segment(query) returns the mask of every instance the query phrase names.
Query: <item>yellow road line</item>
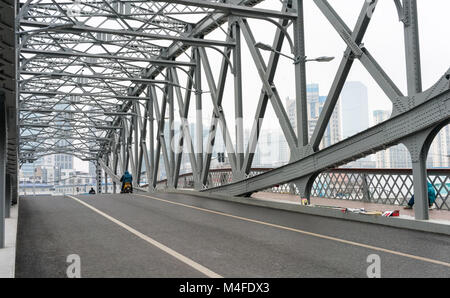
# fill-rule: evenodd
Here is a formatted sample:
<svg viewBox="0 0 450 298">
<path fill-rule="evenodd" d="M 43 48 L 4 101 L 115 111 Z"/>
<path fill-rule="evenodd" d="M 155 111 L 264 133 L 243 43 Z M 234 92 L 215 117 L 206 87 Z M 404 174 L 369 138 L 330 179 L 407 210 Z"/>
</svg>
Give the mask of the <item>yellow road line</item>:
<svg viewBox="0 0 450 298">
<path fill-rule="evenodd" d="M 413 255 L 392 250 L 382 248 L 342 239 L 297 229 L 279 225 L 233 215 L 225 213 L 193 206 L 176 202 L 171 201 L 147 195 L 135 194 L 136 195 L 145 197 L 164 202 L 189 208 L 194 209 L 205 212 L 211 213 L 228 217 L 245 221 L 259 224 L 276 228 L 290 231 L 319 238 L 333 241 L 364 248 L 387 253 L 404 257 L 444 266 L 450 267 L 450 263 L 423 257 Z"/>
<path fill-rule="evenodd" d="M 168 247 L 157 241 L 140 232 L 116 219 L 103 212 L 79 199 L 72 196 L 68 195 L 66 196 L 70 198 L 89 208 L 100 215 L 106 218 L 120 226 L 128 231 L 163 251 L 196 270 L 209 277 L 214 278 L 221 278 L 222 276 L 199 264 L 185 256 L 184 256 Z"/>
</svg>

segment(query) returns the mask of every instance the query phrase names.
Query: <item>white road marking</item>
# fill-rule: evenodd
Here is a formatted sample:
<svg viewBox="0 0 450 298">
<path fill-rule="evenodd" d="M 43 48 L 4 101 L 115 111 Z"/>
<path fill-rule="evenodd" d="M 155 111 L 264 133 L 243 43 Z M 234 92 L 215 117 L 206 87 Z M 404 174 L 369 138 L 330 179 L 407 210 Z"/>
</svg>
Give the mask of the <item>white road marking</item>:
<svg viewBox="0 0 450 298">
<path fill-rule="evenodd" d="M 409 254 L 387 249 L 346 240 L 338 238 L 315 233 L 279 225 L 233 215 L 212 210 L 197 207 L 189 205 L 171 201 L 147 195 L 137 194 L 134 195 L 150 198 L 156 200 L 197 210 L 224 216 L 245 221 L 259 224 L 276 228 L 290 231 L 319 238 L 325 239 L 346 244 L 378 251 L 413 259 L 448 267 L 450 267 L 450 263 L 432 259 Z"/>
<path fill-rule="evenodd" d="M 123 228 L 154 246 L 158 248 L 182 262 L 205 275 L 212 278 L 221 278 L 223 277 L 198 263 L 166 246 L 159 242 L 140 232 L 120 221 L 77 198 L 69 195 L 65 195 L 72 199 L 89 208 L 100 215 L 106 218 L 115 223 Z"/>
</svg>

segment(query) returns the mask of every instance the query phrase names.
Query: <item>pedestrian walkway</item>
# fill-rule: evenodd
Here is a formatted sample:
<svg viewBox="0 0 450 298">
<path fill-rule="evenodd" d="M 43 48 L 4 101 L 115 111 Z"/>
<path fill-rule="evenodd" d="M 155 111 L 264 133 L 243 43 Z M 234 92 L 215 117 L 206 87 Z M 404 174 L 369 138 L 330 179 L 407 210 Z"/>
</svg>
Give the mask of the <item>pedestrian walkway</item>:
<svg viewBox="0 0 450 298">
<path fill-rule="evenodd" d="M 344 200 L 340 200 L 317 197 L 311 197 L 311 205 L 321 205 L 348 208 L 363 208 L 367 211 L 383 211 L 400 210 L 400 217 L 407 218 L 414 218 L 414 210 L 406 210 L 401 206 L 379 204 L 360 201 Z M 257 199 L 288 203 L 301 204 L 301 198 L 297 195 L 262 192 L 257 192 L 252 195 L 252 197 Z M 429 211 L 430 220 L 444 222 L 450 224 L 450 211 L 434 209 Z"/>
</svg>

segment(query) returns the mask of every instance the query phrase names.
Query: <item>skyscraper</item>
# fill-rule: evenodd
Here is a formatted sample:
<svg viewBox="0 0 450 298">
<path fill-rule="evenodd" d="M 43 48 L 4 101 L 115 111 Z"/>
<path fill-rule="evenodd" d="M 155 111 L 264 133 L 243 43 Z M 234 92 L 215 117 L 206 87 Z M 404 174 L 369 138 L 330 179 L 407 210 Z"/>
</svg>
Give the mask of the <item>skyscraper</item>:
<svg viewBox="0 0 450 298">
<path fill-rule="evenodd" d="M 342 122 L 343 139 L 347 138 L 369 128 L 369 119 L 368 96 L 368 91 L 366 86 L 360 82 L 346 82 L 341 94 Z"/>
<path fill-rule="evenodd" d="M 391 166 L 391 148 L 389 148 L 384 150 L 380 151 L 375 154 L 376 158 L 375 163 L 376 161 L 376 167 L 379 168 L 390 168 Z M 377 110 L 373 112 L 374 122 L 375 125 L 383 122 L 387 120 L 390 116 L 390 111 L 382 110 Z"/>
<path fill-rule="evenodd" d="M 321 144 L 323 148 L 328 147 L 342 140 L 342 136 L 341 111 L 341 105 L 339 101 L 338 101 L 332 114 L 330 119 Z M 321 113 L 326 101 L 327 97 L 325 96 L 319 96 L 319 113 Z"/>
<path fill-rule="evenodd" d="M 308 118 L 308 138 L 310 139 L 312 135 L 314 132 L 320 114 L 319 91 L 319 85 L 317 84 L 308 84 L 307 87 L 307 96 Z"/>
<path fill-rule="evenodd" d="M 427 163 L 427 167 L 430 168 L 449 167 L 449 158 L 447 155 L 448 150 L 447 147 L 447 137 L 446 128 L 444 127 L 436 136 L 433 141 L 428 153 Z"/>
<path fill-rule="evenodd" d="M 308 137 L 311 138 L 315 129 L 324 105 L 326 101 L 326 96 L 320 96 L 319 84 L 308 84 L 307 86 L 308 130 Z M 340 103 L 338 102 L 330 119 L 319 148 L 324 148 L 338 142 L 342 139 L 341 126 L 341 120 L 340 113 L 341 115 Z M 296 123 L 296 110 L 295 99 L 286 98 L 286 111 L 293 129 L 297 132 Z"/>
<path fill-rule="evenodd" d="M 71 125 L 73 124 L 74 116 L 72 113 L 67 113 L 61 112 L 61 114 L 56 117 L 56 125 L 64 127 L 64 136 L 70 137 L 72 133 Z M 54 166 L 61 170 L 66 169 L 73 169 L 73 156 L 65 154 L 55 154 L 54 159 Z M 56 141 L 55 146 L 56 149 L 63 149 L 71 144 L 65 139 Z M 64 111 L 66 110 L 69 111 L 73 108 L 68 104 L 57 104 L 55 107 L 57 110 Z M 70 96 L 70 101 L 73 102 L 79 101 L 79 96 Z M 77 78 L 78 82 L 81 83 L 83 78 Z"/>
<path fill-rule="evenodd" d="M 369 128 L 369 119 L 368 96 L 368 89 L 363 83 L 356 81 L 346 82 L 341 93 L 341 99 L 340 97 L 342 116 L 342 124 L 343 140 Z M 371 155 L 354 162 L 350 163 L 348 167 L 367 168 L 371 168 L 376 166 L 374 161 L 372 161 Z"/>
</svg>

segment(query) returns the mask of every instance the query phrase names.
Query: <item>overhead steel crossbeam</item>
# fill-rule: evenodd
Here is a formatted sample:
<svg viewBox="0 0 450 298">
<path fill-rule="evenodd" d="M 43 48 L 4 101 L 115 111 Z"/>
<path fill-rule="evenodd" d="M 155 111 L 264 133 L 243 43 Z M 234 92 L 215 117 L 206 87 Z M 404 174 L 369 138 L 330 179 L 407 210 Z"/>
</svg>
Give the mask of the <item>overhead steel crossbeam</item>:
<svg viewBox="0 0 450 298">
<path fill-rule="evenodd" d="M 121 36 L 133 36 L 150 40 L 162 40 L 179 41 L 192 46 L 226 46 L 231 47 L 235 44 L 221 41 L 211 40 L 196 38 L 192 38 L 180 36 L 176 36 L 156 34 L 147 33 L 140 31 L 119 30 L 100 28 L 89 26 L 84 26 L 69 24 L 64 24 L 48 27 L 48 25 L 44 23 L 29 22 L 23 21 L 20 25 L 27 27 L 32 27 L 43 28 L 49 31 L 52 31 L 56 33 L 72 33 L 85 34 L 88 32 L 108 34 L 112 36 L 116 35 Z M 23 32 L 23 34 L 34 33 L 29 31 L 27 32 Z"/>
<path fill-rule="evenodd" d="M 254 8 L 236 4 L 235 5 L 236 1 L 225 1 L 221 2 L 206 0 L 157 0 L 153 2 L 162 2 L 180 4 L 190 6 L 205 8 L 209 8 L 229 14 L 244 17 L 262 18 L 265 17 L 270 18 L 285 19 L 296 20 L 297 14 L 293 12 L 286 11 L 284 12 L 280 12 L 272 10 Z"/>
<path fill-rule="evenodd" d="M 31 54 L 37 54 L 37 57 L 41 56 L 50 57 L 81 57 L 103 59 L 107 59 L 119 61 L 129 61 L 149 63 L 153 65 L 160 65 L 169 66 L 173 65 L 186 66 L 191 66 L 191 64 L 183 62 L 176 62 L 168 60 L 161 60 L 144 58 L 132 57 L 123 57 L 119 55 L 111 55 L 95 54 L 83 53 L 72 51 L 50 51 L 27 49 L 23 48 L 20 53 Z M 32 58 L 28 58 L 27 61 Z"/>
</svg>

